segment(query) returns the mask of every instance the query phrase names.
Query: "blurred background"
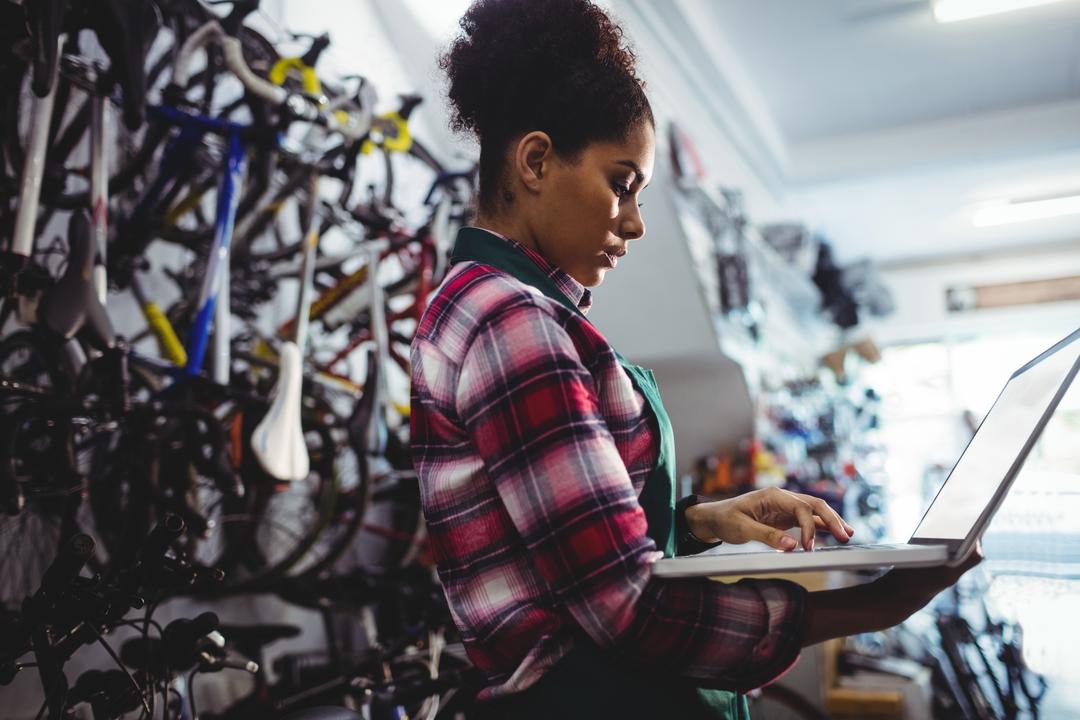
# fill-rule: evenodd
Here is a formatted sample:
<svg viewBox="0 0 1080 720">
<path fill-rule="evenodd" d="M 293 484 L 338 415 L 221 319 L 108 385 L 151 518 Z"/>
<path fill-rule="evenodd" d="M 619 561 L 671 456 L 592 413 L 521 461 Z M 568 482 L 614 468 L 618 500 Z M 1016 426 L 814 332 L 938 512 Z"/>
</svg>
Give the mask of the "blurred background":
<svg viewBox="0 0 1080 720">
<path fill-rule="evenodd" d="M 906 541 L 1013 371 L 1080 327 L 1080 0 L 597 0 L 621 23 L 637 55 L 657 121 L 656 176 L 642 198 L 648 235 L 596 291 L 590 319 L 633 362 L 655 369 L 676 434 L 680 490 L 724 497 L 773 484 L 821 496 L 844 514 L 864 542 Z M 809 648 L 775 691 L 753 699 L 755 717 L 1080 718 L 1080 386 L 1066 393 L 983 541 L 987 561 L 903 628 Z M 391 183 L 381 167 L 340 189 L 337 175 L 315 193 L 350 211 L 362 239 L 432 232 L 439 200 L 432 201 L 433 178 L 455 173 L 468 180 L 479 153 L 472 141 L 452 133 L 437 57 L 455 35 L 467 0 L 264 0 L 243 21 L 274 56 L 250 67 L 267 78 L 276 58 L 300 57 L 325 36 L 315 69 L 328 88 L 355 94 L 359 75 L 368 112 L 384 119 L 403 107 L 401 95 L 422 97 L 403 125 L 425 152 L 423 167 L 398 169 L 384 227 L 372 221 L 375 196 Z M 338 375 L 370 390 L 372 367 L 385 362 L 381 454 L 360 447 L 360 492 L 407 483 L 408 367 L 364 350 L 380 341 L 374 329 L 342 354 L 339 328 L 312 323 L 312 354 L 333 355 Z M 226 620 L 292 623 L 303 633 L 274 647 L 268 658 L 323 652 L 336 633 L 358 637 L 347 649 L 371 660 L 372 628 L 342 630 L 317 604 L 259 586 L 235 598 L 163 600 L 162 611 L 180 619 L 211 606 Z M 348 537 L 336 566 L 300 552 L 280 574 L 310 580 L 310 567 L 344 573 L 383 563 L 395 537 L 419 533 L 409 490 L 354 509 L 369 530 Z M 190 252 L 162 242 L 149 246 L 146 284 L 165 306 L 196 291 L 202 272 L 181 287 L 167 279 L 192 263 Z M 268 339 L 294 315 L 300 286 L 294 269 L 265 292 L 243 316 Z M 143 321 L 135 294 L 114 286 L 108 308 L 119 333 L 136 338 Z M 250 681 L 213 677 L 203 684 L 203 707 L 219 712 L 250 691 Z M 825 572 L 792 578 L 814 589 L 866 581 L 851 575 Z M 42 696 L 26 672 L 0 695 L 18 690 L 32 718 Z M 320 254 L 362 246 L 347 234 L 325 234 Z M 394 568 L 415 566 L 420 540 L 392 551 Z M 385 344 L 407 357 L 408 332 L 392 321 Z M 457 223 L 468 222 L 467 196 L 448 199 Z M 386 287 L 415 271 L 406 258 L 390 269 Z M 415 576 L 392 576 L 396 589 L 419 587 Z M 354 309 L 375 327 L 374 301 Z M 250 382 L 261 393 L 275 382 L 271 373 Z M 258 683 L 283 681 L 287 661 Z M 119 217 L 138 201 L 116 196 Z M 290 692 L 311 688 L 295 674 Z M 285 231 L 300 237 L 303 215 Z M 202 8 L 225 18 L 229 5 Z M 204 112 L 230 106 L 217 96 Z M 343 265 L 334 282 L 361 266 Z M 153 337 L 138 340 L 153 355 Z"/>
</svg>

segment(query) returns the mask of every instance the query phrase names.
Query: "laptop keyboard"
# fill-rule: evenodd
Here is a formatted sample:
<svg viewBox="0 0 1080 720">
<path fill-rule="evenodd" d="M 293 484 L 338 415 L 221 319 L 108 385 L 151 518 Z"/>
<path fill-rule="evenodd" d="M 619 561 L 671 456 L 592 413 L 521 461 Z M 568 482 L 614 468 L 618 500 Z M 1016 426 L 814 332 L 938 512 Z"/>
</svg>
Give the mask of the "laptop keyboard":
<svg viewBox="0 0 1080 720">
<path fill-rule="evenodd" d="M 911 546 L 904 544 L 857 544 L 855 545 L 835 545 L 817 548 L 812 552 L 823 552 L 853 550 L 870 550 L 899 549 Z"/>
</svg>

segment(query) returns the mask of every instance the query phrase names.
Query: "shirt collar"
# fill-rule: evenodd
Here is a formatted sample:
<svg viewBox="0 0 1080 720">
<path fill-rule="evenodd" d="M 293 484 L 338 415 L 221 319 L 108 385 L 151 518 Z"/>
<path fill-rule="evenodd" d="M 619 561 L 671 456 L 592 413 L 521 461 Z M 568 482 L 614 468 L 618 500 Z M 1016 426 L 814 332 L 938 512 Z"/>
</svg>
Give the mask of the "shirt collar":
<svg viewBox="0 0 1080 720">
<path fill-rule="evenodd" d="M 475 228 L 495 236 L 508 243 L 517 250 L 523 253 L 547 275 L 556 285 L 578 308 L 583 314 L 587 314 L 592 305 L 592 295 L 591 291 L 557 266 L 551 263 L 539 253 L 506 236 L 486 228 L 479 227 Z"/>
</svg>

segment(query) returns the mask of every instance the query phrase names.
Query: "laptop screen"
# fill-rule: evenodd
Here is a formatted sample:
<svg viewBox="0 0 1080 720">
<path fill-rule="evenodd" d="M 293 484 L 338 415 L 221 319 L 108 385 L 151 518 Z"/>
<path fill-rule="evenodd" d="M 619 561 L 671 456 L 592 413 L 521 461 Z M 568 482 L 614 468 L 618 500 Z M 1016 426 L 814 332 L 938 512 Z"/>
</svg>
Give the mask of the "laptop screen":
<svg viewBox="0 0 1080 720">
<path fill-rule="evenodd" d="M 913 538 L 961 540 L 968 535 L 991 500 L 1075 364 L 1080 350 L 1079 330 L 1061 343 L 1052 351 L 1010 379 L 947 479 L 914 533 Z"/>
</svg>

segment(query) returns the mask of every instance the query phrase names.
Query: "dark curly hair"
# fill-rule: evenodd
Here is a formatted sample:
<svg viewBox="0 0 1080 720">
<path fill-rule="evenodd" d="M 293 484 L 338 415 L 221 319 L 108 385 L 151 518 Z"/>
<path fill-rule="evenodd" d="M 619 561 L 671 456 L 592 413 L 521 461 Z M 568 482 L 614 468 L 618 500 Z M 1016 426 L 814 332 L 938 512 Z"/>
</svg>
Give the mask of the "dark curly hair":
<svg viewBox="0 0 1080 720">
<path fill-rule="evenodd" d="M 475 133 L 480 143 L 480 209 L 493 212 L 501 199 L 513 199 L 498 192 L 502 181 L 505 150 L 510 141 L 519 134 L 535 130 L 547 132 L 559 157 L 572 160 L 590 143 L 622 140 L 643 121 L 656 125 L 641 79 L 635 74 L 635 53 L 625 44 L 622 30 L 607 14 L 587 0 L 476 0 L 460 20 L 461 33 L 439 60 L 449 79 L 448 96 L 453 108 L 451 127 L 456 130 Z"/>
</svg>

